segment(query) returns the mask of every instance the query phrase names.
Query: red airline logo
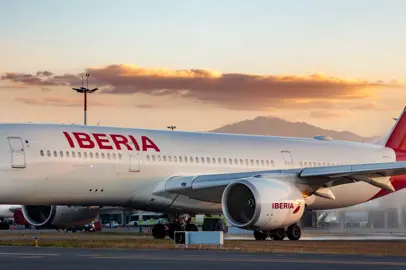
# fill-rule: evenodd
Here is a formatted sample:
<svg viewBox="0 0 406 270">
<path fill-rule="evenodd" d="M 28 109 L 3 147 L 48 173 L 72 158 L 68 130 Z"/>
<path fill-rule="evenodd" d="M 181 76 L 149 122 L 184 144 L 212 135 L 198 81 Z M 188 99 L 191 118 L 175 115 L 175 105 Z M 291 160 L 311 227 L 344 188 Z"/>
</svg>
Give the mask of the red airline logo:
<svg viewBox="0 0 406 270">
<path fill-rule="evenodd" d="M 288 203 L 272 203 L 272 209 L 295 209 L 293 212 L 293 214 L 297 213 L 300 209 L 300 205 L 299 205 L 295 208 L 295 207 L 294 203 L 290 203 L 292 202 Z"/>
<path fill-rule="evenodd" d="M 272 203 L 272 208 L 275 209 L 292 209 L 294 208 L 294 204 L 292 203 Z"/>
<path fill-rule="evenodd" d="M 117 134 L 93 133 L 89 134 L 81 132 L 72 132 L 71 134 L 67 132 L 63 132 L 71 148 L 80 147 L 78 148 L 92 149 L 96 147 L 100 149 L 107 150 L 119 150 L 126 149 L 130 151 L 136 150 L 137 151 L 147 151 L 150 149 L 160 152 L 160 150 L 156 144 L 152 140 L 146 136 L 142 136 L 137 141 L 135 137 L 131 135 L 126 136 Z M 74 142 L 75 139 L 76 145 Z"/>
</svg>

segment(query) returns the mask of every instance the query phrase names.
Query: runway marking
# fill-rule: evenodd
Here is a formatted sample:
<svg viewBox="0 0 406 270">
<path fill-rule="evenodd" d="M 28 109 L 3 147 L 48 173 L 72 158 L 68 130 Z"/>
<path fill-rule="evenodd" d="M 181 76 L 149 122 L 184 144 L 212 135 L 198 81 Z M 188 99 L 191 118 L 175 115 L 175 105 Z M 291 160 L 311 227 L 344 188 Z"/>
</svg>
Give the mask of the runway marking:
<svg viewBox="0 0 406 270">
<path fill-rule="evenodd" d="M 30 259 L 39 258 L 43 258 L 43 256 L 22 256 L 17 258 L 26 259 Z"/>
<path fill-rule="evenodd" d="M 34 253 L 12 253 L 0 252 L 0 255 L 4 255 L 21 256 L 60 256 L 60 254 L 56 254 L 46 253 L 42 254 Z"/>
</svg>

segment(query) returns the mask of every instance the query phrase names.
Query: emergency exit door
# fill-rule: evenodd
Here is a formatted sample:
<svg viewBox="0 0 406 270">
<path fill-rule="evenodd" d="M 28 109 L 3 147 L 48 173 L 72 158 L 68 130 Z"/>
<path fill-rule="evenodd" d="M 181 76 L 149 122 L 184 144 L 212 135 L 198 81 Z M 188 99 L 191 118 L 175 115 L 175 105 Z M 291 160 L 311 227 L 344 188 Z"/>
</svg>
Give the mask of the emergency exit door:
<svg viewBox="0 0 406 270">
<path fill-rule="evenodd" d="M 8 139 L 10 147 L 11 155 L 11 167 L 14 168 L 24 168 L 26 167 L 24 146 L 21 138 L 17 137 L 9 137 Z"/>
<path fill-rule="evenodd" d="M 140 170 L 140 166 L 139 157 L 138 153 L 130 153 L 129 158 L 129 171 L 132 172 L 139 172 Z"/>
<path fill-rule="evenodd" d="M 293 160 L 290 152 L 288 151 L 281 151 L 281 154 L 283 158 L 285 165 L 286 169 L 293 168 Z"/>
</svg>

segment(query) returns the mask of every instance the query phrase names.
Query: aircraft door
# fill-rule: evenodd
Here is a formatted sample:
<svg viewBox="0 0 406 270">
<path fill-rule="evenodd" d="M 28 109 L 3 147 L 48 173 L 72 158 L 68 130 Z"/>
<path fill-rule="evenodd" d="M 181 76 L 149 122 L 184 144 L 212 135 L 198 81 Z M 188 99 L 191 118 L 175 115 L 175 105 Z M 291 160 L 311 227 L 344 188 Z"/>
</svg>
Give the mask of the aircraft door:
<svg viewBox="0 0 406 270">
<path fill-rule="evenodd" d="M 21 138 L 19 137 L 8 137 L 11 153 L 11 167 L 14 168 L 24 168 L 26 167 L 24 146 Z"/>
<path fill-rule="evenodd" d="M 293 161 L 290 151 L 281 151 L 281 154 L 283 158 L 285 165 L 286 169 L 293 168 Z"/>
<path fill-rule="evenodd" d="M 129 171 L 132 172 L 139 172 L 140 170 L 139 154 L 137 153 L 130 153 L 129 156 Z"/>
</svg>

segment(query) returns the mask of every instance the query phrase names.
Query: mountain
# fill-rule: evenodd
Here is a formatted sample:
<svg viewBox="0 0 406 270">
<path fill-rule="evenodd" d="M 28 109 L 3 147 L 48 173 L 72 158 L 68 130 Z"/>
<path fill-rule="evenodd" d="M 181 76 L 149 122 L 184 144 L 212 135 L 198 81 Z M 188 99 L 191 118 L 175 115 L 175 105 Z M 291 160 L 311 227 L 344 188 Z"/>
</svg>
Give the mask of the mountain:
<svg viewBox="0 0 406 270">
<path fill-rule="evenodd" d="M 275 117 L 268 117 L 260 116 L 251 120 L 247 120 L 227 125 L 211 131 L 209 132 L 244 134 L 261 135 L 276 136 L 299 137 L 312 137 L 320 135 L 329 136 L 336 140 L 341 140 L 359 142 L 371 142 L 379 139 L 382 137 L 363 137 L 348 131 L 339 131 L 324 129 L 302 122 L 291 122 Z"/>
</svg>

